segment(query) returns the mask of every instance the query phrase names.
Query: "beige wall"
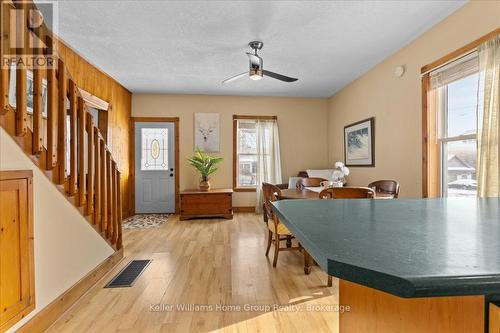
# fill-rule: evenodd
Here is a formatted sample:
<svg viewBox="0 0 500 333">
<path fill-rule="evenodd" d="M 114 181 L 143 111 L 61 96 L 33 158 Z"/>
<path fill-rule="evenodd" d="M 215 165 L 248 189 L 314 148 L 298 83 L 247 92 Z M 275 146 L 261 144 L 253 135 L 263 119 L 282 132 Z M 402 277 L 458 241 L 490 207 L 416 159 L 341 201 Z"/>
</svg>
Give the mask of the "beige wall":
<svg viewBox="0 0 500 333">
<path fill-rule="evenodd" d="M 36 307 L 33 311 L 7 331 L 13 332 L 78 281 L 114 252 L 113 250 L 81 215 L 59 192 L 50 180 L 30 160 L 4 129 L 0 127 L 0 170 L 33 170 L 34 232 L 35 297 Z"/>
<path fill-rule="evenodd" d="M 401 197 L 421 197 L 422 180 L 421 123 L 421 83 L 420 68 L 433 61 L 500 27 L 500 1 L 472 1 L 422 35 L 413 42 L 375 67 L 329 99 L 329 154 L 330 164 L 338 160 L 343 160 L 343 127 L 350 123 L 375 116 L 376 168 L 353 168 L 348 182 L 358 185 L 368 184 L 371 180 L 387 178 L 399 180 L 401 184 Z M 394 68 L 400 65 L 406 66 L 406 72 L 402 78 L 396 78 L 393 74 Z"/>
<path fill-rule="evenodd" d="M 283 181 L 287 182 L 289 176 L 296 175 L 298 171 L 311 168 L 326 168 L 328 164 L 327 133 L 327 99 L 288 98 L 274 97 L 251 97 L 182 95 L 132 94 L 132 117 L 180 117 L 180 189 L 196 188 L 199 178 L 191 167 L 187 164 L 185 157 L 190 155 L 193 151 L 194 135 L 193 131 L 194 113 L 199 112 L 210 112 L 219 113 L 221 118 L 221 151 L 219 155 L 225 158 L 218 171 L 211 179 L 211 183 L 214 188 L 221 187 L 232 188 L 232 118 L 233 114 L 244 115 L 277 115 L 280 133 L 281 152 Z M 233 201 L 234 206 L 255 206 L 255 193 L 235 193 Z"/>
</svg>

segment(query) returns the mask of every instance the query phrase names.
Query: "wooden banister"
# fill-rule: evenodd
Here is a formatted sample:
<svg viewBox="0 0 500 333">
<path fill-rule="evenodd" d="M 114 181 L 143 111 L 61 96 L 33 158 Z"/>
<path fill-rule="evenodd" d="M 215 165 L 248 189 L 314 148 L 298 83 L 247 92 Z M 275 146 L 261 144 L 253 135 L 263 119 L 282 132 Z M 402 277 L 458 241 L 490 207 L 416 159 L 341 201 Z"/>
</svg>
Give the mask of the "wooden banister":
<svg viewBox="0 0 500 333">
<path fill-rule="evenodd" d="M 73 80 L 69 80 L 69 89 L 70 111 L 70 125 L 69 129 L 70 137 L 70 163 L 69 168 L 70 172 L 69 179 L 68 192 L 70 196 L 75 195 L 77 188 L 77 145 L 78 141 L 77 128 L 77 105 L 76 86 Z"/>
<path fill-rule="evenodd" d="M 57 158 L 57 126 L 58 118 L 57 95 L 57 83 L 56 70 L 53 66 L 46 69 L 47 81 L 47 153 L 46 160 L 47 164 L 46 169 L 51 170 L 56 166 Z M 52 50 L 53 48 L 53 39 L 47 35 L 46 40 L 47 47 Z"/>
<path fill-rule="evenodd" d="M 25 136 L 26 140 L 15 140 L 40 168 L 47 170 L 45 174 L 71 197 L 70 202 L 79 207 L 81 213 L 91 217 L 91 223 L 98 225 L 101 233 L 116 249 L 122 248 L 122 202 L 120 180 L 121 175 L 103 136 L 90 113 L 82 93 L 92 96 L 79 88 L 67 68 L 63 59 L 55 56 L 58 40 L 46 27 L 30 28 L 26 14 L 22 21 L 10 22 L 11 19 L 20 19 L 21 15 L 11 17 L 9 11 L 1 11 L 0 23 L 3 27 L 0 48 L 4 54 L 10 47 L 9 39 L 22 29 L 24 45 L 17 49 L 19 60 L 14 73 L 10 73 L 10 68 L 3 66 L 0 70 L 0 124 L 11 136 Z M 45 43 L 46 54 L 41 51 L 41 44 L 35 45 L 35 56 L 44 56 L 48 60 L 57 59 L 56 67 L 41 68 L 33 67 L 27 68 L 25 64 L 29 56 L 28 38 L 30 29 L 34 29 L 41 41 L 31 40 L 35 43 Z M 32 72 L 33 106 L 32 123 L 28 112 L 28 69 Z M 16 74 L 16 108 L 11 107 L 9 101 L 10 76 Z M 7 4 L 18 9 L 35 8 L 33 3 L 19 1 Z M 43 101 L 44 87 L 44 79 L 46 79 L 46 109 Z M 69 98 L 69 128 L 67 124 L 68 113 L 67 103 Z M 108 124 L 102 124 L 99 119 L 99 124 L 105 128 Z M 69 148 L 66 142 L 69 136 Z M 65 159 L 69 153 L 69 162 Z"/>
<path fill-rule="evenodd" d="M 91 114 L 87 112 L 86 114 L 87 118 L 87 137 L 88 135 L 87 144 L 87 198 L 86 215 L 93 215 L 94 201 L 94 123 L 93 118 Z"/>
<path fill-rule="evenodd" d="M 85 180 L 85 130 L 86 116 L 86 112 L 83 99 L 79 96 L 77 99 L 78 127 L 78 206 L 80 207 L 84 205 L 85 203 L 86 190 L 85 185 L 86 181 Z"/>
<path fill-rule="evenodd" d="M 64 63 L 60 58 L 58 61 L 58 78 L 57 76 L 58 84 L 58 126 L 57 135 L 58 133 L 57 148 L 58 175 L 57 184 L 64 184 L 66 177 L 66 142 L 67 138 L 66 125 L 67 112 L 66 108 L 67 92 L 67 81 L 66 68 Z"/>
</svg>

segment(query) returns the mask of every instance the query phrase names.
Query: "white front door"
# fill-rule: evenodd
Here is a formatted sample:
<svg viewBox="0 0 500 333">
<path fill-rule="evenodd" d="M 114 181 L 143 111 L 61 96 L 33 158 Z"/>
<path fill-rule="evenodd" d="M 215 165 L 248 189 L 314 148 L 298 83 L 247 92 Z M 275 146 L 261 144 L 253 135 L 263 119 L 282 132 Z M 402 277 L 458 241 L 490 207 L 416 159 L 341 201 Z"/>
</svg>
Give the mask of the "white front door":
<svg viewBox="0 0 500 333">
<path fill-rule="evenodd" d="M 135 122 L 135 209 L 136 213 L 173 213 L 175 210 L 175 181 L 174 172 L 175 158 L 174 149 L 175 145 L 174 124 L 169 122 Z"/>
</svg>

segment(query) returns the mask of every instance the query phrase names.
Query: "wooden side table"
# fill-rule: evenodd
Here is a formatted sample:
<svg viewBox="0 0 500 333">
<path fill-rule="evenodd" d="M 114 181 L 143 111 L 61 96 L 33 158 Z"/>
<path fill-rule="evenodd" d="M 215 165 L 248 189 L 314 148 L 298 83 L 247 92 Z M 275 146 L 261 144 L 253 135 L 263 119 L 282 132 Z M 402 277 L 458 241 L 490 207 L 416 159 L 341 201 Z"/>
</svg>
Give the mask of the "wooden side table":
<svg viewBox="0 0 500 333">
<path fill-rule="evenodd" d="M 220 217 L 228 219 L 233 219 L 232 198 L 233 189 L 213 189 L 209 191 L 191 190 L 185 190 L 180 193 L 180 220 L 184 220 L 192 218 L 209 217 Z"/>
</svg>

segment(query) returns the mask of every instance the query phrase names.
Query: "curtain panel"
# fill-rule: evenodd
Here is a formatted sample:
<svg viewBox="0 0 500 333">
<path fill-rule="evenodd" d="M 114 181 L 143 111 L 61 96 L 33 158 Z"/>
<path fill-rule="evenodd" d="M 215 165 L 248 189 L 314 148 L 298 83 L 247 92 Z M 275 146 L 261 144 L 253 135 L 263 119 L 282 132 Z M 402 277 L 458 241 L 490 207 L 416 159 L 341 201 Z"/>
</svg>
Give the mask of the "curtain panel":
<svg viewBox="0 0 500 333">
<path fill-rule="evenodd" d="M 483 44 L 478 48 L 480 81 L 484 82 L 484 87 L 483 98 L 484 104 L 482 109 L 478 110 L 478 170 L 477 174 L 478 178 L 478 196 L 483 197 L 500 197 L 500 145 L 499 145 L 500 133 L 500 35 L 495 38 Z"/>
<path fill-rule="evenodd" d="M 277 120 L 258 120 L 256 124 L 257 148 L 256 192 L 256 212 L 261 214 L 262 210 L 263 199 L 262 190 L 262 183 L 265 182 L 273 184 L 277 184 L 282 183 L 279 135 Z"/>
</svg>

